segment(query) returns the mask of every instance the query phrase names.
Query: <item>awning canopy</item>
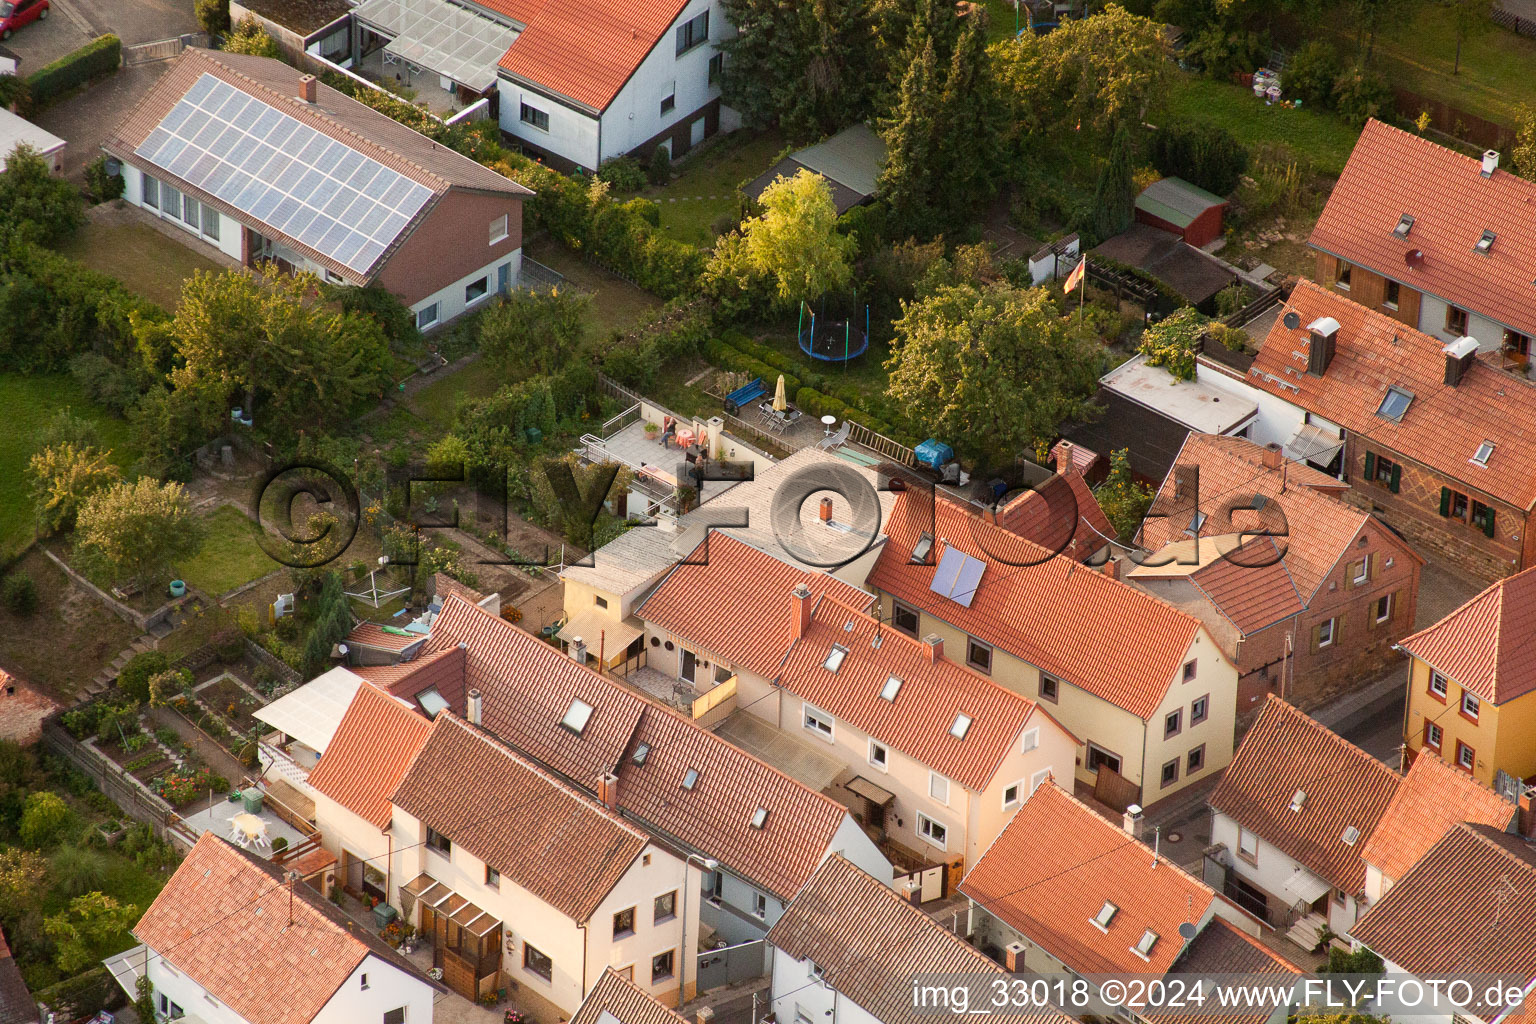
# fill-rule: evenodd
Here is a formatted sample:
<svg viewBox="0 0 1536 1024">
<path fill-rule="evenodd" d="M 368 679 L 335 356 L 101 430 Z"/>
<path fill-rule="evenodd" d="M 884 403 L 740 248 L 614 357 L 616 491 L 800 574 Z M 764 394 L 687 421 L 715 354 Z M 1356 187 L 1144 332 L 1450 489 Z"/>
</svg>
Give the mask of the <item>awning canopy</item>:
<svg viewBox="0 0 1536 1024">
<path fill-rule="evenodd" d="M 253 717 L 318 752 L 323 754 L 364 679 L 344 667 L 338 666 L 277 700 L 253 712 Z"/>
<path fill-rule="evenodd" d="M 391 38 L 384 52 L 448 78 L 477 92 L 483 92 L 495 84 L 498 61 L 520 34 L 518 30 L 444 0 L 368 0 L 354 10 L 354 18 L 380 34 Z"/>
<path fill-rule="evenodd" d="M 502 922 L 430 876 L 424 873 L 403 887 L 405 891 L 438 914 L 446 916 L 461 928 L 478 938 L 486 935 L 500 927 Z"/>
<path fill-rule="evenodd" d="M 1297 432 L 1284 446 L 1286 456 L 1296 461 L 1313 461 L 1327 463 L 1344 444 L 1343 439 L 1326 432 L 1315 424 L 1303 424 Z"/>
<path fill-rule="evenodd" d="M 625 649 L 644 633 L 642 629 L 629 623 L 616 620 L 595 609 L 589 609 L 570 619 L 559 631 L 560 638 L 568 642 L 579 637 L 584 641 L 590 656 L 597 657 L 601 648 L 603 659 L 608 663 L 603 667 L 611 668 L 623 662 Z"/>
<path fill-rule="evenodd" d="M 847 789 L 878 807 L 884 807 L 894 801 L 895 795 L 863 777 L 856 776 L 845 785 Z"/>
<path fill-rule="evenodd" d="M 146 970 L 147 959 L 151 955 L 145 945 L 141 944 L 106 959 L 103 963 L 111 975 L 131 1000 L 136 1000 L 139 996 L 136 983 Z"/>
<path fill-rule="evenodd" d="M 1330 892 L 1333 888 L 1329 883 L 1308 871 L 1297 867 L 1284 885 L 1286 895 L 1293 898 L 1294 902 L 1310 904 Z"/>
</svg>

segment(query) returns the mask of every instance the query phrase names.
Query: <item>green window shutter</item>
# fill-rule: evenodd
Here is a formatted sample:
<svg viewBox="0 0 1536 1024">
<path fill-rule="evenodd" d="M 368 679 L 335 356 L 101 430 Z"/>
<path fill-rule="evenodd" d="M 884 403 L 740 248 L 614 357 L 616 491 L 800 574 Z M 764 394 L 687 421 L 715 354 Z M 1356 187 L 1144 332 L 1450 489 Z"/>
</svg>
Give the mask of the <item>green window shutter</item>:
<svg viewBox="0 0 1536 1024">
<path fill-rule="evenodd" d="M 1451 501 L 1451 493 L 1448 487 L 1442 487 L 1440 495 L 1439 515 L 1443 517 L 1448 517 L 1450 513 Z"/>
<path fill-rule="evenodd" d="M 1311 635 L 1310 648 L 1314 653 L 1319 649 L 1320 637 L 1320 624 L 1312 626 Z"/>
<path fill-rule="evenodd" d="M 1365 477 L 1368 482 L 1374 482 L 1375 478 L 1376 456 L 1374 452 L 1366 451 L 1364 459 L 1364 473 Z"/>
<path fill-rule="evenodd" d="M 1394 464 L 1391 469 L 1390 476 L 1389 488 L 1392 493 L 1398 493 L 1400 488 L 1401 474 L 1401 468 L 1399 464 Z"/>
<path fill-rule="evenodd" d="M 1495 509 L 1491 506 L 1486 509 L 1484 520 L 1484 535 L 1490 538 L 1495 538 Z"/>
</svg>

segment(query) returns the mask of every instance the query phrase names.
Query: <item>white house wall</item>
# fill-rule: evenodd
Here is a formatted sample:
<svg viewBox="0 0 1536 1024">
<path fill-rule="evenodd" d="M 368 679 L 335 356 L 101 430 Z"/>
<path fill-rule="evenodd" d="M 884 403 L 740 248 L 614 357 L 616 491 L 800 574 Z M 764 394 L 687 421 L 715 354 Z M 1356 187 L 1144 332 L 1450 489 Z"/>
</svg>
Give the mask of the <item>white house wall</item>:
<svg viewBox="0 0 1536 1024">
<path fill-rule="evenodd" d="M 1446 343 L 1457 340 L 1459 335 L 1445 329 L 1449 302 L 1427 293 L 1421 293 L 1418 329 L 1431 337 Z M 1477 339 L 1479 352 L 1498 351 L 1502 346 L 1504 327 L 1477 313 L 1468 311 L 1467 334 Z"/>
<path fill-rule="evenodd" d="M 591 169 L 599 164 L 599 119 L 593 115 L 581 112 L 517 82 L 498 77 L 500 127 L 503 131 L 536 147 L 563 157 L 584 168 Z M 542 130 L 521 120 L 521 106 L 523 102 L 548 115 L 548 130 Z"/>
<path fill-rule="evenodd" d="M 143 205 L 142 171 L 132 165 L 123 164 L 124 199 L 147 213 L 175 226 L 192 238 L 198 238 L 210 245 L 214 246 L 227 256 L 238 262 L 242 255 L 241 241 L 243 226 L 237 221 L 214 210 L 205 203 L 202 207 L 204 214 L 219 218 L 219 236 L 217 240 L 209 237 L 200 230 L 193 228 L 180 218 L 171 218 L 156 208 Z"/>
<path fill-rule="evenodd" d="M 776 1020 L 788 1024 L 879 1024 L 880 1019 L 849 999 L 839 994 L 814 976 L 810 960 L 797 960 L 780 951 L 774 950 L 771 993 L 772 1007 Z"/>
<path fill-rule="evenodd" d="M 355 1024 L 368 1021 L 382 1021 L 388 1011 L 405 1008 L 404 1024 L 432 1024 L 435 991 L 424 982 L 409 975 L 376 956 L 370 955 L 364 959 L 313 1019 L 311 1024 Z M 367 989 L 362 984 L 365 973 L 367 977 Z"/>
<path fill-rule="evenodd" d="M 162 995 L 181 1008 L 183 1014 L 193 1016 L 208 1024 L 248 1024 L 246 1019 L 218 1000 L 210 996 L 198 982 L 151 950 L 148 959 L 148 975 L 154 990 L 154 998 L 158 1012 Z"/>
<path fill-rule="evenodd" d="M 1293 902 L 1286 893 L 1285 884 L 1296 868 L 1307 869 L 1261 836 L 1257 836 L 1256 863 L 1250 863 L 1238 854 L 1239 826 L 1233 819 L 1213 810 L 1211 844 L 1224 844 L 1228 852 L 1227 872 L 1272 896 L 1277 903 Z M 1329 929 L 1346 937 L 1363 910 L 1357 907 L 1353 896 L 1347 896 L 1344 905 L 1334 901 L 1331 889 L 1327 899 Z"/>
<path fill-rule="evenodd" d="M 509 281 L 512 288 L 518 287 L 523 249 L 519 248 L 510 254 L 480 268 L 409 307 L 414 315 L 435 303 L 438 303 L 438 317 L 435 323 L 424 327 L 440 325 L 472 309 L 480 308 L 497 294 L 498 266 L 510 263 Z M 465 287 L 482 277 L 488 277 L 488 287 L 484 296 L 472 303 L 465 301 Z"/>
<path fill-rule="evenodd" d="M 708 64 L 717 51 L 715 44 L 733 35 L 723 12 L 710 0 L 690 0 L 601 116 L 601 159 L 621 156 L 683 121 L 719 95 L 719 86 L 708 82 Z M 696 46 L 679 57 L 676 53 L 676 28 L 708 10 L 709 14 L 709 43 Z M 660 102 L 675 87 L 675 107 L 664 116 L 660 111 Z M 648 160 L 650 153 L 644 153 L 640 157 Z"/>
</svg>

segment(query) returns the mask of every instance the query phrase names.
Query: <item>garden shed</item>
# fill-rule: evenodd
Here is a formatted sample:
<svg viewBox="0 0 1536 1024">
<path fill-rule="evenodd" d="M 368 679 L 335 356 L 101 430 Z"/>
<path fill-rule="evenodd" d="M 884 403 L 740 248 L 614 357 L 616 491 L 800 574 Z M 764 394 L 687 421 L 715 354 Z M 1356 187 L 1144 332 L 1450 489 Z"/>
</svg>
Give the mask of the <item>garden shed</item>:
<svg viewBox="0 0 1536 1024">
<path fill-rule="evenodd" d="M 746 186 L 745 193 L 755 201 L 777 177 L 792 177 L 802 169 L 810 170 L 827 180 L 839 216 L 854 207 L 870 200 L 876 191 L 876 184 L 886 158 L 886 147 L 880 136 L 865 123 L 851 126 L 819 143 L 789 154 Z"/>
<path fill-rule="evenodd" d="M 1202 247 L 1222 235 L 1223 213 L 1228 204 L 1226 200 L 1179 177 L 1166 177 L 1148 186 L 1135 200 L 1135 218 L 1138 222 L 1178 234 L 1188 245 Z"/>
</svg>

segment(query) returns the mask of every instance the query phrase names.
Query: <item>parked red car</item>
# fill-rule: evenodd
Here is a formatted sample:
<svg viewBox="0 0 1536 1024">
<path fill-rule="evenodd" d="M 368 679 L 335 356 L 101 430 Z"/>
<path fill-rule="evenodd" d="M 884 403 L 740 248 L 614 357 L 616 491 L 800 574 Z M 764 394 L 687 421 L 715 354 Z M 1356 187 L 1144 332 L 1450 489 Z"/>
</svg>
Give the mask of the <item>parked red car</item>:
<svg viewBox="0 0 1536 1024">
<path fill-rule="evenodd" d="M 14 31 L 36 20 L 47 18 L 50 8 L 50 0 L 0 0 L 0 40 L 10 39 Z"/>
</svg>

